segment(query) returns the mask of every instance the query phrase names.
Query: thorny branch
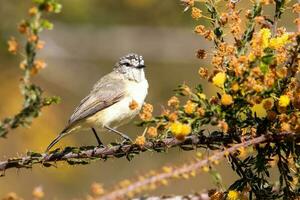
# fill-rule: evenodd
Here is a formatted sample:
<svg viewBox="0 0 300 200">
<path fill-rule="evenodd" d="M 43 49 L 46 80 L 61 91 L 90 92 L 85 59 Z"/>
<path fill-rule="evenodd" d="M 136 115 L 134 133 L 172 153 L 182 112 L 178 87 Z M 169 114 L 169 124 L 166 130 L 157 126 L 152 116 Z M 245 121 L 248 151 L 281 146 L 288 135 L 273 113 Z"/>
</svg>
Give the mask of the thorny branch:
<svg viewBox="0 0 300 200">
<path fill-rule="evenodd" d="M 135 198 L 132 200 L 209 200 L 210 198 L 207 193 L 197 193 L 195 194 L 188 195 L 184 195 L 166 196 L 155 196 L 143 197 Z"/>
<path fill-rule="evenodd" d="M 268 141 L 272 141 L 274 140 L 281 139 L 284 137 L 294 135 L 291 133 L 282 133 L 279 135 L 262 135 L 258 137 L 233 145 L 230 147 L 221 151 L 215 153 L 211 156 L 207 157 L 206 159 L 198 160 L 190 164 L 186 164 L 180 167 L 174 169 L 167 172 L 159 173 L 158 174 L 145 179 L 139 180 L 131 184 L 128 187 L 117 189 L 97 199 L 100 200 L 111 200 L 120 198 L 125 196 L 128 194 L 133 193 L 139 189 L 144 187 L 148 185 L 154 184 L 162 181 L 163 180 L 182 175 L 196 170 L 207 165 L 211 162 L 222 159 L 223 157 L 236 151 L 240 148 L 261 143 Z"/>
<path fill-rule="evenodd" d="M 184 141 L 181 141 L 171 137 L 161 140 L 155 140 L 146 142 L 144 146 L 140 146 L 136 144 L 111 144 L 110 146 L 102 147 L 86 146 L 88 147 L 67 147 L 63 150 L 57 149 L 48 153 L 27 152 L 27 156 L 15 158 L 11 158 L 5 161 L 0 162 L 0 171 L 6 172 L 4 171 L 11 168 L 30 168 L 34 165 L 41 164 L 46 167 L 53 166 L 57 162 L 63 161 L 71 165 L 80 164 L 87 164 L 92 161 L 101 159 L 105 160 L 114 157 L 120 158 L 121 157 L 126 157 L 129 161 L 136 155 L 142 152 L 149 151 L 163 152 L 170 148 L 179 147 L 186 151 L 193 150 L 199 148 L 207 148 L 215 150 L 220 148 L 220 146 L 226 146 L 235 142 L 227 135 L 220 134 L 219 136 L 207 136 L 202 133 L 198 135 L 193 135 L 186 137 Z M 263 141 L 269 137 L 272 139 L 280 139 L 284 136 L 294 134 L 288 133 L 283 133 L 279 134 L 269 134 L 253 139 Z M 250 145 L 252 140 L 248 137 L 242 145 Z"/>
</svg>

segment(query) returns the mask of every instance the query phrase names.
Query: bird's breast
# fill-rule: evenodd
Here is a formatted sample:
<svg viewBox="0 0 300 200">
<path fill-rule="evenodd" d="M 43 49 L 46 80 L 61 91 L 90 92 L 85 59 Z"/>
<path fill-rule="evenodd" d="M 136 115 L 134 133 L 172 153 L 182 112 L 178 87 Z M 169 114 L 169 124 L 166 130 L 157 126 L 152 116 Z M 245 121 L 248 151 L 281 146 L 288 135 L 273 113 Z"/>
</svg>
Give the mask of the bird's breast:
<svg viewBox="0 0 300 200">
<path fill-rule="evenodd" d="M 129 81 L 125 83 L 126 85 L 126 92 L 124 96 L 120 101 L 105 109 L 101 111 L 96 114 L 91 118 L 89 119 L 100 126 L 100 127 L 105 125 L 113 127 L 117 127 L 126 123 L 138 114 L 142 106 L 147 95 L 148 89 L 148 83 L 146 80 L 138 83 L 137 82 Z M 134 101 L 135 105 L 136 106 L 130 106 Z"/>
<path fill-rule="evenodd" d="M 127 96 L 138 103 L 140 108 L 141 108 L 142 104 L 143 104 L 148 92 L 148 83 L 146 79 L 145 79 L 142 81 L 137 83 L 137 82 L 132 81 L 128 81 L 126 85 L 127 91 Z"/>
</svg>

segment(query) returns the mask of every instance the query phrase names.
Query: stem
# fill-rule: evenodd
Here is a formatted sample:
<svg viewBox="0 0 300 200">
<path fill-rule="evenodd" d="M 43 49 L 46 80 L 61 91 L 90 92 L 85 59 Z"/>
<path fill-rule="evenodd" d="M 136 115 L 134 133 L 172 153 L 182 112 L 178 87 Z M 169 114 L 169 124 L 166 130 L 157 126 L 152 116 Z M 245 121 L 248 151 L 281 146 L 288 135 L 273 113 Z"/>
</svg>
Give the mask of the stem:
<svg viewBox="0 0 300 200">
<path fill-rule="evenodd" d="M 186 164 L 169 172 L 167 172 L 161 173 L 134 183 L 124 188 L 118 189 L 107 194 L 97 199 L 98 200 L 111 200 L 118 199 L 124 197 L 129 193 L 133 193 L 135 192 L 140 188 L 144 188 L 145 186 L 155 184 L 164 180 L 169 179 L 175 176 L 186 174 L 191 173 L 189 172 L 195 171 L 209 164 L 210 162 L 222 159 L 225 156 L 229 153 L 231 153 L 237 151 L 240 147 L 245 147 L 256 144 L 261 143 L 267 140 L 268 137 L 264 135 L 258 137 L 242 143 L 236 144 L 229 148 L 219 152 L 215 153 L 211 156 L 205 159 L 196 161 L 191 164 L 186 165 Z"/>
</svg>

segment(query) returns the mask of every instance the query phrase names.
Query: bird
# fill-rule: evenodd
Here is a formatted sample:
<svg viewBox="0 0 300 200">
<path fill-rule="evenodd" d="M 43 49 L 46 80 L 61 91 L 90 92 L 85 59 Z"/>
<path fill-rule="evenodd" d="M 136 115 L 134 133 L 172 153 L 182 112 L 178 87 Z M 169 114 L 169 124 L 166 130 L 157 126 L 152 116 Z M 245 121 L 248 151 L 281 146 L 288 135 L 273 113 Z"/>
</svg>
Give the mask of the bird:
<svg viewBox="0 0 300 200">
<path fill-rule="evenodd" d="M 94 135 L 95 136 L 99 146 L 103 145 L 96 131 L 103 131 L 108 130 L 109 132 L 113 132 L 121 136 L 125 140 L 131 140 L 127 135 L 117 130 L 118 127 L 127 123 L 137 115 L 141 109 L 148 92 L 148 82 L 145 76 L 144 70 L 145 66 L 144 61 L 142 56 L 135 53 L 130 53 L 120 58 L 118 62 L 114 66 L 112 72 L 111 72 L 104 76 L 97 82 L 95 84 L 90 92 L 86 97 L 82 99 L 78 107 L 74 111 L 69 120 L 65 128 L 61 132 L 49 145 L 46 150 L 47 152 L 64 137 L 72 133 L 78 132 L 82 130 L 91 130 Z M 132 102 L 136 106 L 131 107 Z"/>
</svg>

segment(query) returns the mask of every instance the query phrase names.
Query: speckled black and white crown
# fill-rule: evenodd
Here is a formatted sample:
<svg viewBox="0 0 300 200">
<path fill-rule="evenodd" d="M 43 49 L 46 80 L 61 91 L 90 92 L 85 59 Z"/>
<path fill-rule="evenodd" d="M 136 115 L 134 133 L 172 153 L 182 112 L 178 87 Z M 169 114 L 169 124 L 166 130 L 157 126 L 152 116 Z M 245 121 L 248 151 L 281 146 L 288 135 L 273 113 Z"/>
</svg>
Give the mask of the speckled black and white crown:
<svg viewBox="0 0 300 200">
<path fill-rule="evenodd" d="M 115 64 L 115 68 L 124 67 L 122 66 L 137 68 L 144 68 L 145 66 L 144 62 L 143 57 L 139 55 L 134 53 L 131 53 L 125 56 L 120 58 L 118 62 Z"/>
</svg>

